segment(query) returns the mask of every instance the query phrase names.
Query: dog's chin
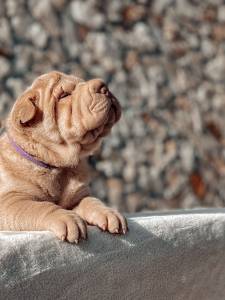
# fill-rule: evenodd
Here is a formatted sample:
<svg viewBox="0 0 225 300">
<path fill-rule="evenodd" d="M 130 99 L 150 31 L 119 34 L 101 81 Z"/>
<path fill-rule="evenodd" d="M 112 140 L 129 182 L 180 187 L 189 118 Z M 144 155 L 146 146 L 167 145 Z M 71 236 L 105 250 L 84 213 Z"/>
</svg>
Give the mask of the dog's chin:
<svg viewBox="0 0 225 300">
<path fill-rule="evenodd" d="M 82 145 L 81 143 L 81 145 L 80 158 L 85 157 L 93 155 L 100 147 L 102 142 L 102 138 L 101 137 L 97 137 L 99 138 L 96 138 L 96 140 L 89 144 Z"/>
<path fill-rule="evenodd" d="M 94 130 L 87 132 L 83 139 L 80 143 L 81 149 L 81 154 L 83 157 L 86 156 L 93 155 L 95 151 L 96 151 L 100 148 L 102 141 L 102 139 L 110 133 L 111 129 L 112 126 L 110 126 L 106 124 L 99 127 Z"/>
</svg>

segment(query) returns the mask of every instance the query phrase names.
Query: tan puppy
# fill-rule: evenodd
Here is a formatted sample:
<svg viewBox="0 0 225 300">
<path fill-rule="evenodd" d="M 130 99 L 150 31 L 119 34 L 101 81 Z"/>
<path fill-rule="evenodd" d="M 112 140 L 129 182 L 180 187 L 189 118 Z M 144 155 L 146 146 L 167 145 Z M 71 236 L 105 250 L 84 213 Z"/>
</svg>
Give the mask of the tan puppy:
<svg viewBox="0 0 225 300">
<path fill-rule="evenodd" d="M 111 128 L 120 118 L 120 105 L 116 99 L 101 80 L 97 79 L 86 81 L 57 72 L 51 72 L 36 79 L 33 83 L 15 103 L 7 121 L 7 132 L 0 138 L 0 230 L 49 230 L 54 232 L 58 238 L 72 242 L 78 242 L 79 238 L 87 238 L 86 223 L 97 226 L 103 230 L 107 230 L 112 233 L 127 233 L 127 224 L 125 218 L 115 210 L 107 207 L 99 200 L 90 196 L 88 185 L 88 171 L 86 158 L 98 148 L 103 137 L 109 133 Z"/>
</svg>

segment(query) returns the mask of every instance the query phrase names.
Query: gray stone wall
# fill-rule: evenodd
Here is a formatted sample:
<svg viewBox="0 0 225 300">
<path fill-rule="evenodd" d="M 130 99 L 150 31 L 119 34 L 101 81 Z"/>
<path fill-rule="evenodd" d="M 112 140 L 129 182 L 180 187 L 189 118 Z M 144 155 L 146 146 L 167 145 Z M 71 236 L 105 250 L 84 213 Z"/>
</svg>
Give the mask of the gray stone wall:
<svg viewBox="0 0 225 300">
<path fill-rule="evenodd" d="M 224 146 L 225 124 L 225 3 L 221 0 L 201 1 L 193 0 L 115 1 L 93 0 L 84 1 L 54 0 L 1 0 L 0 5 L 0 116 L 4 117 L 16 98 L 33 79 L 40 74 L 56 69 L 88 79 L 95 77 L 103 78 L 120 101 L 123 108 L 123 118 L 113 131 L 111 138 L 106 140 L 101 151 L 91 161 L 95 169 L 93 187 L 95 194 L 106 201 L 124 211 L 136 211 L 144 209 L 160 209 L 181 207 L 212 206 L 224 206 L 225 198 L 225 151 Z"/>
</svg>

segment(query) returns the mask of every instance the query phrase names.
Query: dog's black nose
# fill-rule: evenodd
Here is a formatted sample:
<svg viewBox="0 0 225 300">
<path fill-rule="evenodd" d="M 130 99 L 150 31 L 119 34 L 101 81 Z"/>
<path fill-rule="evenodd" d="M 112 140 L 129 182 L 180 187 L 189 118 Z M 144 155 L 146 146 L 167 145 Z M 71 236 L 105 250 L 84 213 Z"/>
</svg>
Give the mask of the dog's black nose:
<svg viewBox="0 0 225 300">
<path fill-rule="evenodd" d="M 100 79 L 94 79 L 89 81 L 88 80 L 88 84 L 91 92 L 105 94 L 107 95 L 108 93 L 109 92 L 107 87 L 105 83 Z"/>
</svg>

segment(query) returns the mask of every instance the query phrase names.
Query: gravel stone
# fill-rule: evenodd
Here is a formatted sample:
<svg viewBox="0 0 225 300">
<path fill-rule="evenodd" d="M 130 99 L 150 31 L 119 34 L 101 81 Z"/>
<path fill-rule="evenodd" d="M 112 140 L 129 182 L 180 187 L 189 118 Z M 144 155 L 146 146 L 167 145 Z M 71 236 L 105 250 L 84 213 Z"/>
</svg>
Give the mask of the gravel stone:
<svg viewBox="0 0 225 300">
<path fill-rule="evenodd" d="M 220 81 L 225 80 L 225 57 L 221 55 L 212 60 L 207 63 L 205 71 L 206 75 L 211 79 L 215 81 Z"/>
<path fill-rule="evenodd" d="M 34 46 L 37 46 L 39 48 L 44 48 L 46 46 L 47 40 L 48 38 L 46 33 L 42 27 L 37 23 L 34 23 L 28 30 L 27 34 L 27 38 L 31 40 L 33 42 Z"/>
<path fill-rule="evenodd" d="M 5 58 L 4 57 L 0 57 L 0 77 L 4 77 L 10 73 L 10 65 L 9 61 Z"/>
<path fill-rule="evenodd" d="M 11 38 L 11 34 L 10 29 L 9 22 L 6 18 L 2 17 L 4 18 L 0 18 L 0 29 L 1 27 L 0 34 L 0 44 L 9 45 L 10 45 Z"/>
<path fill-rule="evenodd" d="M 84 24 L 91 27 L 96 29 L 101 28 L 104 24 L 105 19 L 103 14 L 98 13 L 97 9 L 95 9 L 95 2 L 97 1 L 85 1 L 87 2 L 81 1 L 73 1 L 70 6 L 71 15 L 74 21 L 80 23 L 80 24 Z"/>
</svg>

